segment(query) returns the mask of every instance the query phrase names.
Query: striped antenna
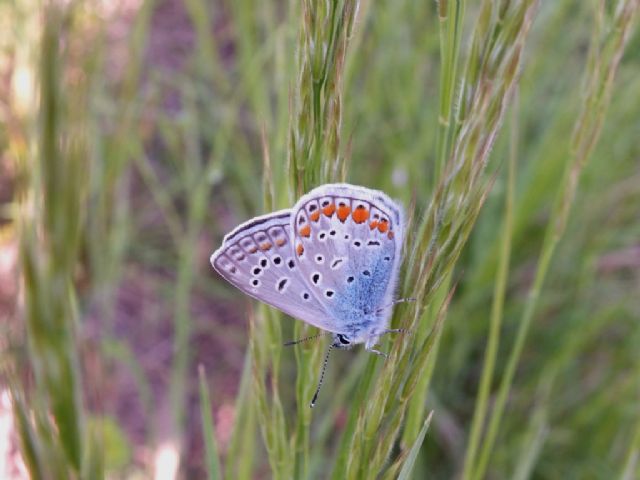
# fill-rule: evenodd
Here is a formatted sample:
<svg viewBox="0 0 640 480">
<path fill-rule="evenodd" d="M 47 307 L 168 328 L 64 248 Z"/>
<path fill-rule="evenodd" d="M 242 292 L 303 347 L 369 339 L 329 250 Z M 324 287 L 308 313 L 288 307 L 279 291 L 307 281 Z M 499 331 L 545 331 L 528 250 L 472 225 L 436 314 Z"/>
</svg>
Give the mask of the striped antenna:
<svg viewBox="0 0 640 480">
<path fill-rule="evenodd" d="M 330 332 L 322 332 L 315 335 L 307 337 L 302 338 L 297 340 L 289 341 L 284 343 L 283 346 L 292 346 L 301 343 L 326 335 L 330 334 Z"/>
<path fill-rule="evenodd" d="M 330 352 L 334 347 L 333 342 L 329 347 L 325 356 L 318 385 L 310 404 L 310 408 L 314 407 L 322 385 L 327 365 Z"/>
</svg>

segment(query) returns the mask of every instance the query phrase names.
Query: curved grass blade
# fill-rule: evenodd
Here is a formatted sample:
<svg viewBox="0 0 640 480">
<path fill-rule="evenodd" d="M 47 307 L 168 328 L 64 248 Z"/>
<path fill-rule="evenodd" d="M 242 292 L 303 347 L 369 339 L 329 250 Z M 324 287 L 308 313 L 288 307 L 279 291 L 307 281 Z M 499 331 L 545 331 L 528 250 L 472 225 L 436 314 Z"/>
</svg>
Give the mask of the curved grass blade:
<svg viewBox="0 0 640 480">
<path fill-rule="evenodd" d="M 223 478 L 221 472 L 218 452 L 211 413 L 211 404 L 207 386 L 205 369 L 203 365 L 199 365 L 198 369 L 199 383 L 200 406 L 201 412 L 203 431 L 203 436 L 205 444 L 207 472 L 209 480 L 217 480 Z"/>
<path fill-rule="evenodd" d="M 412 478 L 412 472 L 418 455 L 430 424 L 433 415 L 433 411 L 431 411 L 425 421 L 408 455 L 398 476 L 398 480 L 408 480 Z"/>
</svg>

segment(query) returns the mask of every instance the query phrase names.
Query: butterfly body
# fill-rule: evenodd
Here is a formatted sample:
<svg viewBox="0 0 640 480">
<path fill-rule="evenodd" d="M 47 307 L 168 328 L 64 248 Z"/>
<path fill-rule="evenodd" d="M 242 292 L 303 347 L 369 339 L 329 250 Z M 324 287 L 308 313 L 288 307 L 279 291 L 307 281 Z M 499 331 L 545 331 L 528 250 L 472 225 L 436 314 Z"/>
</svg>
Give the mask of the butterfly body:
<svg viewBox="0 0 640 480">
<path fill-rule="evenodd" d="M 300 198 L 293 208 L 258 217 L 242 224 L 225 237 L 222 245 L 211 257 L 211 263 L 224 278 L 247 294 L 310 324 L 334 334 L 334 347 L 346 348 L 362 342 L 371 350 L 388 327 L 392 301 L 400 265 L 403 236 L 403 215 L 401 206 L 382 192 L 348 184 L 329 184 L 318 187 Z"/>
</svg>

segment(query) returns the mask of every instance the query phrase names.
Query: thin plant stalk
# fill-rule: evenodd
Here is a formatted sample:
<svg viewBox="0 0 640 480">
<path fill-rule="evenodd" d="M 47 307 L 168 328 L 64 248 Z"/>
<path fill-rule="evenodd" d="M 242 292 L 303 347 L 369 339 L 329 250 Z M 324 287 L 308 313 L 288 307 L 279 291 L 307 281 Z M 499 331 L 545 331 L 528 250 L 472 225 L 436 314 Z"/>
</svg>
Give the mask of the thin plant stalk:
<svg viewBox="0 0 640 480">
<path fill-rule="evenodd" d="M 215 436 L 215 430 L 211 413 L 211 403 L 206 378 L 206 372 L 203 365 L 199 365 L 198 370 L 201 418 L 203 427 L 203 435 L 205 446 L 207 466 L 207 472 L 209 480 L 221 480 L 222 478 L 217 444 Z"/>
<path fill-rule="evenodd" d="M 241 375 L 239 391 L 235 400 L 235 408 L 234 423 L 227 451 L 224 473 L 225 478 L 232 478 L 242 480 L 249 480 L 253 477 L 253 473 L 257 428 L 255 420 L 255 410 L 254 403 L 251 399 L 252 388 L 251 384 L 252 378 L 252 362 L 249 349 L 247 350 Z"/>
<path fill-rule="evenodd" d="M 530 417 L 529 427 L 525 433 L 524 437 L 518 458 L 515 463 L 516 467 L 512 477 L 515 480 L 526 480 L 531 478 L 533 471 L 542 451 L 549 432 L 549 402 L 552 390 L 553 378 L 543 379 L 536 395 L 536 405 Z"/>
<path fill-rule="evenodd" d="M 568 162 L 563 181 L 558 191 L 555 205 L 548 224 L 543 245 L 536 272 L 518 328 L 515 341 L 509 356 L 505 372 L 503 376 L 478 461 L 473 470 L 472 478 L 478 480 L 484 477 L 492 450 L 495 442 L 515 373 L 533 318 L 550 263 L 558 243 L 563 235 L 577 189 L 579 176 L 599 137 L 611 94 L 614 78 L 635 20 L 640 4 L 637 0 L 621 0 L 617 3 L 609 34 L 602 45 L 598 43 L 600 39 L 595 39 L 591 47 L 589 67 L 586 73 L 584 103 L 571 140 L 571 149 L 572 155 Z"/>
<path fill-rule="evenodd" d="M 198 129 L 188 129 L 188 122 L 184 134 L 186 154 L 183 175 L 183 188 L 185 192 L 189 192 L 187 205 L 186 232 L 181 238 L 177 248 L 179 257 L 175 296 L 174 301 L 174 334 L 173 349 L 175 356 L 172 368 L 170 385 L 171 397 L 174 419 L 173 427 L 181 437 L 185 415 L 185 388 L 190 358 L 189 341 L 191 333 L 191 322 L 189 308 L 192 288 L 196 279 L 195 258 L 196 251 L 193 247 L 197 242 L 197 238 L 202 230 L 207 210 L 207 200 L 211 185 L 202 174 L 202 170 L 206 164 L 200 153 L 198 133 Z M 189 114 L 195 119 L 195 107 L 189 95 L 184 95 Z M 209 158 L 208 162 L 213 162 L 214 158 Z"/>
<path fill-rule="evenodd" d="M 434 179 L 434 185 L 437 185 L 450 154 L 452 140 L 455 129 L 454 121 L 456 90 L 458 84 L 457 69 L 460 59 L 460 47 L 466 0 L 438 0 L 438 9 L 441 65 L 440 74 L 440 100 L 438 122 L 438 131 L 436 143 L 436 159 Z"/>
<path fill-rule="evenodd" d="M 435 186 L 440 181 L 447 161 L 451 153 L 451 144 L 454 138 L 455 126 L 455 116 L 456 86 L 459 82 L 457 75 L 457 69 L 460 62 L 460 47 L 466 0 L 439 0 L 438 5 L 438 11 L 441 67 L 440 72 L 440 99 L 436 145 L 436 160 L 433 178 Z M 436 339 L 435 346 L 436 352 L 431 358 L 424 376 L 419 381 L 416 391 L 409 404 L 407 418 L 407 426 L 403 433 L 402 444 L 407 445 L 412 444 L 419 433 L 419 429 L 426 406 L 426 397 L 430 381 L 437 357 L 437 347 L 440 341 Z M 423 339 L 434 322 L 438 311 L 450 285 L 450 277 L 444 281 L 438 293 L 434 296 L 434 300 L 418 323 L 416 333 L 417 337 Z"/>
<path fill-rule="evenodd" d="M 508 276 L 511 251 L 511 239 L 513 224 L 513 218 L 516 170 L 516 161 L 518 153 L 518 112 L 516 99 L 511 112 L 510 139 L 510 146 L 507 173 L 507 187 L 505 195 L 504 222 L 500 243 L 501 245 L 490 317 L 489 331 L 480 383 L 470 430 L 468 444 L 466 449 L 464 467 L 462 475 L 463 480 L 469 478 L 471 473 L 482 432 L 482 427 L 487 413 L 490 390 L 492 384 L 498 350 Z"/>
</svg>

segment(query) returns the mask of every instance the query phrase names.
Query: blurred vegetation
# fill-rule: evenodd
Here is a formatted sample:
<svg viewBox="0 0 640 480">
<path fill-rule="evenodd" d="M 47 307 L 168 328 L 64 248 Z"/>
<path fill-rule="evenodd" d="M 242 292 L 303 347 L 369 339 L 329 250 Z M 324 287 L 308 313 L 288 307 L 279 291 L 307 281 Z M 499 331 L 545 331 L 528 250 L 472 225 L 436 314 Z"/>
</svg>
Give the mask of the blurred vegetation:
<svg viewBox="0 0 640 480">
<path fill-rule="evenodd" d="M 504 0 L 416 2 L 411 0 L 250 1 L 154 0 L 108 5 L 96 2 L 41 3 L 26 1 L 0 4 L 2 92 L 0 143 L 0 248 L 20 251 L 14 273 L 21 292 L 3 318 L 2 378 L 10 392 L 22 459 L 33 478 L 144 478 L 152 476 L 158 452 L 168 444 L 179 460 L 181 478 L 620 478 L 640 478 L 640 50 L 639 0 Z M 299 195 L 319 184 L 343 180 L 383 190 L 406 205 L 409 221 L 400 296 L 419 299 L 396 307 L 392 326 L 410 328 L 412 333 L 383 339 L 386 361 L 358 349 L 333 354 L 317 407 L 309 409 L 327 341 L 307 342 L 285 350 L 283 342 L 315 333 L 313 328 L 250 302 L 215 275 L 207 260 L 226 232 L 250 216 L 290 206 Z"/>
</svg>

